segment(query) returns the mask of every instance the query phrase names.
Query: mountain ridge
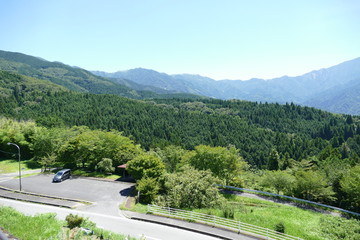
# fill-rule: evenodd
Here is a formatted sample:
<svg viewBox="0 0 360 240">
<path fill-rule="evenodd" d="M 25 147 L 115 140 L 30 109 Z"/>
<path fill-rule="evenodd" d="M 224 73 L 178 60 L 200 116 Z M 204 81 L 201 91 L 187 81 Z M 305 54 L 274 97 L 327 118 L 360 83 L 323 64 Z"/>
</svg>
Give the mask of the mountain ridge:
<svg viewBox="0 0 360 240">
<path fill-rule="evenodd" d="M 41 58 L 15 52 L 0 51 L 0 70 L 16 73 L 22 75 L 52 82 L 73 91 L 82 92 L 87 92 L 95 94 L 113 94 L 136 99 L 159 97 L 171 97 L 172 92 L 157 89 L 151 86 L 143 87 L 128 80 L 121 83 L 118 83 L 108 78 L 98 76 L 84 69 L 77 67 L 73 67 L 57 61 L 51 62 Z M 195 97 L 188 94 L 177 94 L 176 97 Z M 138 88 L 138 90 L 132 89 L 133 85 Z"/>
<path fill-rule="evenodd" d="M 293 77 L 285 76 L 266 80 L 264 79 L 255 78 L 248 80 L 215 80 L 204 76 L 189 74 L 177 74 L 171 75 L 164 73 L 160 73 L 150 69 L 138 68 L 112 73 L 107 73 L 103 72 L 101 76 L 126 79 L 141 84 L 178 92 L 184 92 L 202 95 L 209 97 L 223 99 L 238 99 L 251 101 L 270 102 L 276 102 L 280 103 L 293 102 L 297 104 L 320 108 L 324 110 L 331 111 L 336 113 L 355 114 L 360 114 L 360 109 L 356 110 L 350 103 L 354 103 L 353 98 L 343 99 L 342 107 L 335 107 L 338 105 L 333 98 L 341 93 L 329 90 L 349 83 L 353 81 L 360 81 L 360 57 L 359 57 L 328 68 L 324 68 L 306 73 L 302 75 Z M 324 95 L 325 93 L 326 98 L 332 99 L 333 107 L 326 103 L 318 104 L 316 95 Z M 326 93 L 331 94 L 334 96 L 327 96 Z M 359 101 L 355 99 L 355 106 Z M 350 105 L 347 107 L 343 106 Z"/>
</svg>

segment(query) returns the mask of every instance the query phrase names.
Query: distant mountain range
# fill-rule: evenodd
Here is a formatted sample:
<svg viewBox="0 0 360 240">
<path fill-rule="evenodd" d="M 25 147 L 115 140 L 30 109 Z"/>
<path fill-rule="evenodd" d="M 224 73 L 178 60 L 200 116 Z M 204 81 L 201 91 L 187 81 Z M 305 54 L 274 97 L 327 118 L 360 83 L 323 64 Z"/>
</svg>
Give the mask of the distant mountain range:
<svg viewBox="0 0 360 240">
<path fill-rule="evenodd" d="M 166 98 L 170 97 L 189 98 L 197 98 L 200 97 L 186 93 L 175 93 L 151 86 L 147 87 L 141 86 L 137 83 L 126 80 L 124 80 L 120 83 L 114 82 L 109 79 L 95 75 L 88 71 L 77 67 L 73 67 L 59 62 L 53 62 L 47 61 L 41 58 L 13 52 L 0 51 L 0 70 L 14 73 L 42 80 L 46 80 L 61 86 L 69 90 L 80 92 L 86 92 L 96 94 L 113 94 L 135 99 L 154 98 Z"/>
<path fill-rule="evenodd" d="M 140 68 L 112 73 L 96 71 L 91 72 L 77 67 L 72 67 L 59 62 L 52 62 L 39 58 L 19 53 L 0 51 L 0 70 L 7 71 L 42 80 L 46 80 L 70 90 L 98 94 L 114 94 L 130 98 L 140 99 L 159 98 L 201 98 L 208 97 L 222 99 L 237 99 L 262 102 L 275 102 L 282 103 L 291 102 L 302 105 L 314 107 L 336 113 L 360 115 L 360 58 L 345 62 L 329 68 L 310 72 L 301 76 L 293 77 L 286 76 L 269 80 L 259 79 L 252 79 L 247 81 L 235 80 L 223 80 L 219 81 L 198 75 L 182 74 L 170 75 L 152 70 Z"/>
<path fill-rule="evenodd" d="M 195 94 L 222 99 L 238 99 L 262 102 L 275 102 L 282 103 L 291 102 L 302 105 L 310 106 L 337 113 L 360 115 L 360 57 L 332 67 L 310 72 L 301 76 L 293 77 L 286 76 L 269 80 L 259 79 L 252 79 L 247 81 L 237 80 L 223 80 L 217 81 L 210 78 L 197 75 L 184 74 L 172 75 L 161 73 L 151 70 L 140 68 L 112 73 L 93 71 L 95 75 L 111 78 L 116 82 L 121 83 L 126 79 L 143 86 L 154 87 L 159 91 L 159 89 L 170 91 Z"/>
</svg>

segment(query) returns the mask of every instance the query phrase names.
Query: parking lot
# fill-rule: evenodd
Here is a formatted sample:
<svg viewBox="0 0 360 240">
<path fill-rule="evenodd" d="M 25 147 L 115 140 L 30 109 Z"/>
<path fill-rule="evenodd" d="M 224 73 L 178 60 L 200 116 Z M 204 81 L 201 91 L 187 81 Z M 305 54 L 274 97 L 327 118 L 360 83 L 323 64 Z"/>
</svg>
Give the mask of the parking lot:
<svg viewBox="0 0 360 240">
<path fill-rule="evenodd" d="M 62 182 L 54 183 L 52 181 L 54 174 L 41 174 L 39 175 L 22 178 L 22 190 L 27 192 L 43 194 L 44 195 L 83 200 L 94 203 L 91 205 L 82 206 L 83 210 L 118 216 L 118 205 L 125 201 L 134 184 L 130 183 L 114 181 L 102 181 L 80 177 L 73 177 Z M 0 182 L 0 186 L 16 190 L 19 190 L 19 179 L 11 179 L 6 181 Z"/>
</svg>

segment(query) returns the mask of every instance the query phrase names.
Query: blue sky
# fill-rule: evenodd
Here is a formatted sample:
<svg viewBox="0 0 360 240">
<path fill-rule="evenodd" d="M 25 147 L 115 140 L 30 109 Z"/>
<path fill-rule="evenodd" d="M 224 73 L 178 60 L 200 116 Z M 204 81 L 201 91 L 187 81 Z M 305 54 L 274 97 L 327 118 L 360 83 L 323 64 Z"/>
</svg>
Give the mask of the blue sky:
<svg viewBox="0 0 360 240">
<path fill-rule="evenodd" d="M 292 76 L 301 75 L 309 71 L 331 66 L 360 56 L 360 0 L 305 0 L 299 1 L 277 0 L 205 0 L 98 0 L 0 0 L 0 24 L 1 28 L 0 43 L 0 50 L 20 52 L 53 61 L 57 61 L 91 70 L 101 70 L 111 72 L 139 67 L 147 68 L 171 74 L 180 73 L 198 74 L 216 79 L 236 79 L 263 78 L 267 79 L 287 75 Z"/>
</svg>

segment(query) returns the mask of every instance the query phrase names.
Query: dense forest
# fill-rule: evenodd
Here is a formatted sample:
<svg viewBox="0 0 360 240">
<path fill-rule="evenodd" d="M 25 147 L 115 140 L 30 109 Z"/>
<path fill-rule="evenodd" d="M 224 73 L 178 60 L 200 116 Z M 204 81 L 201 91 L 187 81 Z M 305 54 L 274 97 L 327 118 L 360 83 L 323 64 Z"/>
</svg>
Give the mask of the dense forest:
<svg viewBox="0 0 360 240">
<path fill-rule="evenodd" d="M 129 163 L 129 170 L 138 181 L 138 186 L 148 201 L 156 200 L 177 207 L 187 207 L 188 202 L 172 190 L 186 172 L 199 177 L 199 184 L 193 187 L 204 187 L 209 190 L 198 189 L 208 195 L 209 204 L 215 204 L 217 200 L 209 196 L 215 196 L 211 187 L 214 182 L 275 192 L 336 205 L 359 212 L 360 200 L 359 180 L 360 148 L 360 120 L 357 116 L 337 115 L 307 107 L 303 107 L 290 103 L 284 105 L 241 101 L 226 101 L 211 99 L 177 98 L 136 100 L 108 94 L 95 94 L 74 92 L 50 82 L 0 70 L 0 113 L 1 117 L 0 149 L 6 152 L 11 151 L 6 143 L 10 141 L 19 143 L 24 157 L 37 159 L 44 167 L 54 164 L 75 167 L 84 167 L 94 170 L 113 172 L 118 164 Z M 0 156 L 6 157 L 5 153 L 0 152 Z"/>
<path fill-rule="evenodd" d="M 57 126 L 75 126 L 84 125 L 93 129 L 118 130 L 129 136 L 147 150 L 168 145 L 177 145 L 187 149 L 192 149 L 196 146 L 202 144 L 213 146 L 224 146 L 233 145 L 241 150 L 242 156 L 253 166 L 260 168 L 266 167 L 271 150 L 275 149 L 282 158 L 289 158 L 299 161 L 318 154 L 328 146 L 339 149 L 343 157 L 360 156 L 360 150 L 358 143 L 360 132 L 360 123 L 358 118 L 353 116 L 336 115 L 312 108 L 289 104 L 284 105 L 238 101 L 226 101 L 210 99 L 197 100 L 183 99 L 134 100 L 112 95 L 99 95 L 62 91 L 50 85 L 42 90 L 36 85 L 37 91 L 33 91 L 34 85 L 23 82 L 15 74 L 5 76 L 12 85 L 6 89 L 0 101 L 1 107 L 0 112 L 3 116 L 26 120 L 31 119 L 44 126 L 50 127 Z M 3 87 L 8 84 L 3 82 Z"/>
</svg>

